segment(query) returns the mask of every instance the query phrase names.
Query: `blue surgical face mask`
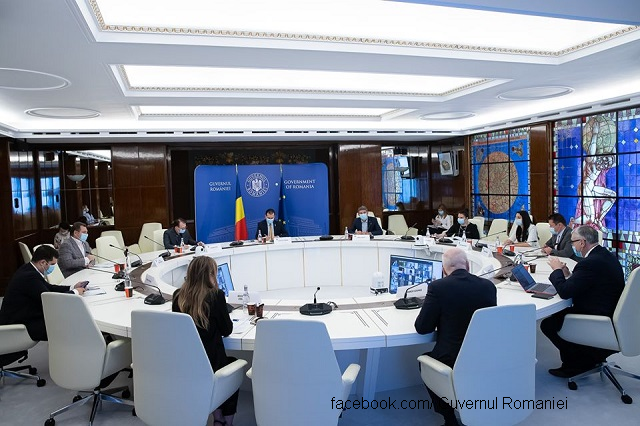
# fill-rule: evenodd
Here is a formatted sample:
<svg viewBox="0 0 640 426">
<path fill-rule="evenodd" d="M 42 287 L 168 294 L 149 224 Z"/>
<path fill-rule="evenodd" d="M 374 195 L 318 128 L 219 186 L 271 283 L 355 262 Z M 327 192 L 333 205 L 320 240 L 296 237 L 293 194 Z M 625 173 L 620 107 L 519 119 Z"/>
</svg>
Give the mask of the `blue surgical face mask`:
<svg viewBox="0 0 640 426">
<path fill-rule="evenodd" d="M 48 275 L 54 272 L 55 268 L 55 265 L 53 264 L 51 265 L 47 266 L 49 267 L 45 270 L 45 275 Z"/>
<path fill-rule="evenodd" d="M 88 237 L 88 233 L 81 233 L 80 236 L 80 240 L 84 242 L 87 241 Z"/>
<path fill-rule="evenodd" d="M 550 227 L 550 233 L 553 235 L 557 235 L 557 233 L 558 233 L 554 227 Z"/>
<path fill-rule="evenodd" d="M 179 229 L 179 233 L 182 234 L 184 234 L 186 232 L 186 228 L 184 229 Z"/>
<path fill-rule="evenodd" d="M 271 224 L 270 225 L 274 223 L 274 218 L 267 218 L 266 220 L 267 224 Z"/>
<path fill-rule="evenodd" d="M 457 220 L 460 225 L 464 225 L 465 221 L 465 219 L 463 218 L 458 218 Z"/>
<path fill-rule="evenodd" d="M 444 211 L 442 210 L 438 210 L 438 214 L 441 216 L 445 215 L 444 214 Z"/>
<path fill-rule="evenodd" d="M 572 245 L 573 253 L 574 251 L 575 256 L 579 258 L 583 257 L 581 252 L 576 249 L 575 246 Z"/>
<path fill-rule="evenodd" d="M 362 221 L 366 221 L 368 218 L 368 214 L 360 214 L 359 217 Z"/>
<path fill-rule="evenodd" d="M 515 219 L 514 224 L 517 226 L 522 226 L 522 219 Z"/>
</svg>

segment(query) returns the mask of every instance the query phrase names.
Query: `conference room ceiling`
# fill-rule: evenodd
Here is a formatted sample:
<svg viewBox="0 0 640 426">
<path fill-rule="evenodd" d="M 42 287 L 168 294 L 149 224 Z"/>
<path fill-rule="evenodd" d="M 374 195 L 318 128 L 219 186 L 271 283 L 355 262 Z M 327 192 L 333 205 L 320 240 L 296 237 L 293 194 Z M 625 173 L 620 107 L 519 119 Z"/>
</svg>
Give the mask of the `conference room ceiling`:
<svg viewBox="0 0 640 426">
<path fill-rule="evenodd" d="M 562 2 L 543 0 L 524 6 L 508 0 L 456 1 L 299 0 L 295 1 L 127 0 L 0 1 L 0 134 L 44 144 L 58 141 L 99 142 L 138 141 L 341 140 L 427 141 L 640 105 L 640 11 L 635 0 L 613 0 L 606 2 Z"/>
</svg>

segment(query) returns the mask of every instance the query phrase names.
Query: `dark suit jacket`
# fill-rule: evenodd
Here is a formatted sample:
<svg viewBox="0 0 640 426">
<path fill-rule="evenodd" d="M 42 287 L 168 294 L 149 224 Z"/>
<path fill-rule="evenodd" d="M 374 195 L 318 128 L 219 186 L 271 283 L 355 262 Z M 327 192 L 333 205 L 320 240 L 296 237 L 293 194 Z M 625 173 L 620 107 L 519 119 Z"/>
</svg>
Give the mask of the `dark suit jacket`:
<svg viewBox="0 0 640 426">
<path fill-rule="evenodd" d="M 473 313 L 478 309 L 497 305 L 496 286 L 488 280 L 471 274 L 465 270 L 456 270 L 449 276 L 435 281 L 428 285 L 428 292 L 420 312 L 415 322 L 415 329 L 420 334 L 428 334 L 437 330 L 437 337 L 435 346 L 430 356 L 452 367 L 458 355 Z"/>
<path fill-rule="evenodd" d="M 552 235 L 552 237 L 544 244 L 552 249 L 550 255 L 573 258 L 577 260 L 574 255 L 571 242 L 571 230 L 567 226 L 563 232 L 561 238 L 559 242 L 557 242 L 557 235 Z M 556 250 L 556 243 L 558 244 Z"/>
<path fill-rule="evenodd" d="M 91 249 L 87 241 L 83 242 L 84 252 L 81 252 L 74 237 L 70 237 L 61 244 L 59 252 L 58 264 L 64 277 L 68 277 L 74 273 L 80 271 L 85 268 L 85 258 L 87 254 L 91 254 Z"/>
<path fill-rule="evenodd" d="M 456 220 L 453 225 L 447 230 L 446 235 L 450 237 L 453 236 L 464 237 L 470 239 L 480 239 L 480 235 L 477 226 L 473 223 L 469 222 L 467 226 L 464 231 L 464 236 L 461 231 L 461 226 Z"/>
<path fill-rule="evenodd" d="M 31 338 L 36 341 L 47 340 L 47 337 L 41 298 L 41 294 L 50 291 L 64 293 L 71 293 L 69 286 L 55 285 L 49 284 L 43 277 L 34 267 L 31 262 L 23 265 L 16 271 L 8 285 L 0 311 L 0 324 L 24 324 Z"/>
<path fill-rule="evenodd" d="M 204 302 L 209 305 L 209 327 L 206 329 L 196 326 L 197 329 L 213 370 L 216 371 L 225 366 L 229 363 L 226 354 L 224 344 L 222 338 L 230 335 L 233 329 L 233 324 L 228 312 L 224 292 L 219 289 L 215 296 L 211 293 Z M 181 312 L 178 303 L 180 295 L 180 289 L 173 294 L 172 312 Z"/>
<path fill-rule="evenodd" d="M 289 235 L 285 227 L 283 222 L 279 220 L 274 220 L 273 226 L 274 230 L 274 237 L 288 237 Z M 256 239 L 258 236 L 259 231 L 263 237 L 268 235 L 268 226 L 265 218 L 258 223 L 255 235 Z"/>
<path fill-rule="evenodd" d="M 188 229 L 182 234 L 177 233 L 173 227 L 166 230 L 163 235 L 163 242 L 165 249 L 173 250 L 175 246 L 180 246 L 181 240 L 183 238 L 184 244 L 191 245 L 196 245 L 197 243 L 190 235 Z"/>
<path fill-rule="evenodd" d="M 373 235 L 382 235 L 383 232 L 375 217 L 368 216 L 368 221 L 367 219 L 368 227 L 368 232 Z M 362 231 L 362 221 L 360 218 L 356 218 L 353 223 L 349 230 L 350 233 L 355 233 L 357 229 L 357 231 Z"/>
<path fill-rule="evenodd" d="M 625 284 L 623 270 L 616 256 L 603 247 L 598 245 L 589 254 L 586 258 L 576 264 L 570 277 L 565 279 L 563 272 L 559 269 L 552 272 L 549 279 L 563 299 L 573 298 L 572 313 L 583 314 L 600 315 L 612 317 Z"/>
</svg>

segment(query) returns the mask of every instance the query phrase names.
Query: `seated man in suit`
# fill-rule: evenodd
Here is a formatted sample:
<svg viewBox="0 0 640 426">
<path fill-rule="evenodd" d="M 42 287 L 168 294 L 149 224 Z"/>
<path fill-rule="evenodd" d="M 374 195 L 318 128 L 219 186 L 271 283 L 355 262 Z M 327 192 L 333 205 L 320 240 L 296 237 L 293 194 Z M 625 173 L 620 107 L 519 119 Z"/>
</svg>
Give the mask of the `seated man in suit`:
<svg viewBox="0 0 640 426">
<path fill-rule="evenodd" d="M 447 231 L 442 233 L 438 235 L 438 238 L 442 238 L 446 235 L 448 237 L 459 237 L 469 239 L 480 239 L 480 236 L 478 228 L 474 223 L 469 222 L 469 213 L 468 209 L 463 209 L 458 212 L 457 216 L 457 220 Z"/>
<path fill-rule="evenodd" d="M 496 287 L 491 281 L 476 276 L 469 273 L 469 262 L 464 251 L 457 248 L 453 248 L 444 252 L 442 257 L 444 278 L 435 281 L 428 285 L 428 292 L 420 312 L 415 322 L 415 328 L 418 334 L 428 334 L 437 330 L 437 337 L 434 349 L 427 355 L 451 367 L 454 366 L 473 313 L 478 309 L 497 305 Z M 432 400 L 435 411 L 444 416 L 445 425 L 458 425 L 454 408 L 427 388 Z"/>
<path fill-rule="evenodd" d="M 34 253 L 30 262 L 23 265 L 16 271 L 8 285 L 0 311 L 0 324 L 24 324 L 31 339 L 35 341 L 47 341 L 47 336 L 41 299 L 41 294 L 45 292 L 54 292 L 83 294 L 85 290 L 83 282 L 72 285 L 73 289 L 66 285 L 53 285 L 48 283 L 46 276 L 53 271 L 58 260 L 59 255 L 58 251 L 48 245 L 41 245 Z"/>
<path fill-rule="evenodd" d="M 87 267 L 95 263 L 95 257 L 91 253 L 91 248 L 87 242 L 88 234 L 87 225 L 81 222 L 75 222 L 72 227 L 72 236 L 62 243 L 59 250 L 59 266 L 63 275 L 66 277 Z"/>
<path fill-rule="evenodd" d="M 368 208 L 364 205 L 359 207 L 357 212 L 358 216 L 354 221 L 352 225 L 349 229 L 350 233 L 360 234 L 375 235 L 382 235 L 383 232 L 376 218 L 374 217 L 368 216 Z"/>
<path fill-rule="evenodd" d="M 267 241 L 273 241 L 275 237 L 288 237 L 289 235 L 285 228 L 284 223 L 279 219 L 275 221 L 275 209 L 270 208 L 265 211 L 265 219 L 259 222 L 257 226 L 255 237 L 257 239 L 259 235 L 263 237 L 267 237 Z"/>
<path fill-rule="evenodd" d="M 552 213 L 548 218 L 550 229 L 552 236 L 545 244 L 542 251 L 549 255 L 574 258 L 574 260 L 578 260 L 574 255 L 571 242 L 571 230 L 567 226 L 566 220 L 563 215 L 556 213 Z"/>
<path fill-rule="evenodd" d="M 551 375 L 565 378 L 572 377 L 593 368 L 599 363 L 604 362 L 614 351 L 576 344 L 563 340 L 558 334 L 568 313 L 605 316 L 612 317 L 625 285 L 624 273 L 616 256 L 600 245 L 597 230 L 587 225 L 583 225 L 571 231 L 571 245 L 575 255 L 584 259 L 577 263 L 571 273 L 563 262 L 555 257 L 550 257 L 549 264 L 554 269 L 549 278 L 561 298 L 566 299 L 572 298 L 573 305 L 543 320 L 540 329 L 559 350 L 562 363 L 561 367 L 548 370 Z"/>
<path fill-rule="evenodd" d="M 196 240 L 191 237 L 185 220 L 181 218 L 177 218 L 172 222 L 171 227 L 164 232 L 163 237 L 164 249 L 173 249 L 180 246 L 182 241 L 186 246 L 195 245 L 203 246 L 203 242 L 196 242 Z"/>
</svg>

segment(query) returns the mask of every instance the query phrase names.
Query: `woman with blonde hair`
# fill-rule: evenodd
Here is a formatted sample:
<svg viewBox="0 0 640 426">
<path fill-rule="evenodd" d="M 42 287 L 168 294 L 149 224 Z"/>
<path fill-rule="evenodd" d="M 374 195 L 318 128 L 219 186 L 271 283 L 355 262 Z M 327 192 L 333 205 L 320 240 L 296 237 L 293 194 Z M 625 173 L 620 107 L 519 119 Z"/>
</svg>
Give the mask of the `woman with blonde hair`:
<svg viewBox="0 0 640 426">
<path fill-rule="evenodd" d="M 217 265 L 214 259 L 206 256 L 200 256 L 193 259 L 189 265 L 183 286 L 174 293 L 173 298 L 172 311 L 186 313 L 192 317 L 214 372 L 233 362 L 235 358 L 227 357 L 222 338 L 230 335 L 233 329 L 233 325 L 227 310 L 224 291 L 218 287 L 217 276 Z M 239 391 L 237 391 L 214 412 L 214 425 L 232 426 L 238 399 Z"/>
</svg>

